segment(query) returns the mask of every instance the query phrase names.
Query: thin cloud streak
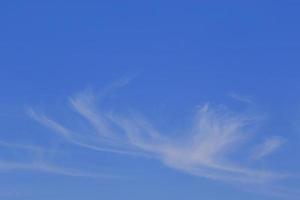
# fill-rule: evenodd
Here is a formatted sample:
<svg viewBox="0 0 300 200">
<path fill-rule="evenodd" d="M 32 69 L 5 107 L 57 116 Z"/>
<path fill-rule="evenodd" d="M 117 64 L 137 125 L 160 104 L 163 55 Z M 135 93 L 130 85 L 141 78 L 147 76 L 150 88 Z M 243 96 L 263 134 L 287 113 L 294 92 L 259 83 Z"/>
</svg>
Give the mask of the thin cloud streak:
<svg viewBox="0 0 300 200">
<path fill-rule="evenodd" d="M 21 149 L 29 151 L 40 151 L 41 149 L 42 148 L 37 146 L 26 144 L 21 144 L 11 143 L 4 141 L 0 141 L 0 147 L 3 147 L 11 149 Z"/>
<path fill-rule="evenodd" d="M 21 159 L 10 159 L 0 160 L 0 173 L 11 171 L 34 171 L 54 174 L 68 176 L 79 177 L 100 178 L 117 177 L 114 175 L 102 174 L 96 173 L 92 173 L 86 172 L 82 170 L 63 167 L 65 166 L 60 166 L 54 163 L 47 161 L 48 157 L 47 156 L 48 154 L 57 153 L 61 152 L 56 149 L 51 149 L 40 146 L 31 145 L 27 144 L 20 144 L 12 143 L 4 141 L 0 141 L 0 148 L 3 149 L 3 148 L 12 150 L 15 154 L 22 155 Z M 63 129 L 58 129 L 61 130 Z"/>
<path fill-rule="evenodd" d="M 120 154 L 133 155 L 137 156 L 142 154 L 137 152 L 127 150 L 123 150 L 116 148 L 105 147 L 104 148 L 105 144 L 102 140 L 101 136 L 99 141 L 99 136 L 92 135 L 94 134 L 88 135 L 78 134 L 73 131 L 70 130 L 65 127 L 52 119 L 42 114 L 40 114 L 36 112 L 29 108 L 28 113 L 32 118 L 38 122 L 54 131 L 56 133 L 60 135 L 66 141 L 70 143 L 78 146 L 84 148 L 97 151 L 115 153 Z"/>
<path fill-rule="evenodd" d="M 245 96 L 235 93 L 230 93 L 229 96 L 234 99 L 243 103 L 249 104 L 253 104 L 253 102 L 251 98 L 247 96 Z"/>
<path fill-rule="evenodd" d="M 97 108 L 95 104 L 95 100 L 94 96 L 90 93 L 86 94 L 78 94 L 78 96 L 74 98 L 70 98 L 70 102 L 73 108 L 84 118 L 96 129 L 98 134 L 102 136 L 104 138 L 109 138 L 113 137 L 113 133 L 109 127 L 109 125 L 104 117 L 99 114 L 98 113 Z"/>
<path fill-rule="evenodd" d="M 110 178 L 115 176 L 96 173 L 95 174 L 84 172 L 83 171 L 71 168 L 66 168 L 43 162 L 28 162 L 8 161 L 0 161 L 0 172 L 14 171 L 18 170 L 19 171 L 36 171 L 49 173 L 66 176 L 80 177 L 97 178 Z"/>
<path fill-rule="evenodd" d="M 280 147 L 283 145 L 284 141 L 282 138 L 278 137 L 270 137 L 265 140 L 263 144 L 259 145 L 255 150 L 252 157 L 255 159 L 261 159 L 267 156 L 268 156 L 274 152 Z"/>
</svg>

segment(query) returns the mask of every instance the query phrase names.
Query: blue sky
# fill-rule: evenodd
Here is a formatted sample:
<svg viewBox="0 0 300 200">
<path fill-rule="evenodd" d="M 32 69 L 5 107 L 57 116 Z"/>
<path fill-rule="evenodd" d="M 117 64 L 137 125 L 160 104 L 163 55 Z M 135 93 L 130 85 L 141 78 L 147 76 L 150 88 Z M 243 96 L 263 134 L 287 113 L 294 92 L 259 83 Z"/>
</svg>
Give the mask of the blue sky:
<svg viewBox="0 0 300 200">
<path fill-rule="evenodd" d="M 299 60 L 300 42 L 299 13 L 300 3 L 292 1 L 139 1 L 9 1 L 0 3 L 0 57 L 0 198 L 9 200 L 30 199 L 60 200 L 103 199 L 112 200 L 121 199 L 222 199 L 239 200 L 298 199 L 300 183 L 300 162 L 297 154 L 300 149 L 300 79 Z"/>
</svg>

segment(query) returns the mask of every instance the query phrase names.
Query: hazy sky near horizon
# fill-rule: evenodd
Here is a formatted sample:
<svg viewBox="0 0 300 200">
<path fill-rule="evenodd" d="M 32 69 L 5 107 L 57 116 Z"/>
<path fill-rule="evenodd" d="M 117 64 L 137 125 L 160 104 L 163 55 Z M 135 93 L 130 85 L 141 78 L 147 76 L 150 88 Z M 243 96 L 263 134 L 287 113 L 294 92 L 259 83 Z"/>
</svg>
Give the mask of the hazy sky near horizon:
<svg viewBox="0 0 300 200">
<path fill-rule="evenodd" d="M 27 199 L 62 200 L 101 199 L 114 200 L 122 198 L 135 200 L 142 199 L 188 199 L 269 200 L 273 199 L 296 200 L 300 194 L 300 162 L 298 154 L 300 150 L 300 40 L 299 13 L 300 3 L 296 1 L 119 1 L 76 1 L 17 1 L 0 3 L 0 92 L 0 199 L 16 200 Z"/>
</svg>

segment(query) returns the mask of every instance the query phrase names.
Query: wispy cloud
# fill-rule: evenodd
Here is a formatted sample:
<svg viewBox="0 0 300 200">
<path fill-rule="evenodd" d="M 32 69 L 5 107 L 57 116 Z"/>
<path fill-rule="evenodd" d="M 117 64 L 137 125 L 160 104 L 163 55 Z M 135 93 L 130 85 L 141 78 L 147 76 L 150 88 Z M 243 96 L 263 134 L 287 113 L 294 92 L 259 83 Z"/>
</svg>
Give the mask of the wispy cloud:
<svg viewBox="0 0 300 200">
<path fill-rule="evenodd" d="M 195 175 L 214 179 L 218 179 L 226 181 L 262 182 L 281 177 L 279 175 L 271 172 L 262 171 L 241 166 L 237 163 L 231 160 L 228 154 L 238 147 L 246 139 L 246 127 L 251 123 L 252 119 L 244 116 L 238 116 L 224 110 L 217 110 L 205 105 L 198 111 L 197 116 L 191 130 L 185 130 L 182 134 L 186 137 L 175 139 L 167 138 L 167 134 L 163 134 L 153 128 L 150 123 L 144 120 L 133 118 L 112 117 L 113 122 L 119 125 L 128 137 L 128 139 L 132 145 L 138 148 L 142 151 L 152 153 L 154 157 L 159 159 L 168 166 Z"/>
<path fill-rule="evenodd" d="M 16 161 L 10 161 L 0 160 L 0 173 L 3 172 L 20 170 L 45 172 L 60 175 L 78 177 L 100 178 L 109 178 L 116 177 L 116 176 L 104 174 L 95 173 L 91 173 L 85 172 L 81 170 L 70 168 L 62 167 L 57 165 L 39 161 L 24 162 Z"/>
<path fill-rule="evenodd" d="M 255 159 L 260 159 L 265 157 L 271 154 L 279 148 L 284 142 L 284 140 L 282 138 L 278 137 L 269 137 L 271 138 L 267 138 L 262 144 L 255 148 L 254 152 L 252 157 Z"/>
<path fill-rule="evenodd" d="M 229 94 L 230 97 L 234 99 L 243 103 L 249 104 L 253 104 L 253 101 L 249 96 L 241 95 L 233 92 Z"/>
<path fill-rule="evenodd" d="M 50 154 L 57 153 L 61 152 L 59 150 L 47 148 L 45 147 L 28 144 L 21 144 L 8 142 L 4 141 L 0 141 L 0 150 L 6 149 L 5 152 L 9 152 L 10 149 L 15 155 L 21 155 L 19 160 L 17 156 L 10 159 L 0 159 L 0 173 L 11 171 L 34 171 L 50 173 L 60 175 L 78 177 L 103 178 L 116 177 L 115 175 L 102 174 L 96 173 L 92 173 L 79 169 L 62 166 L 55 163 L 50 162 L 47 156 Z M 62 128 L 57 130 L 63 130 Z"/>
<path fill-rule="evenodd" d="M 28 151 L 32 151 L 36 152 L 41 150 L 41 147 L 36 146 L 28 144 L 22 144 L 12 143 L 4 141 L 0 141 L 0 147 L 12 149 L 19 149 Z"/>
<path fill-rule="evenodd" d="M 258 147 L 256 145 L 244 147 L 251 144 L 248 140 L 250 139 L 249 135 L 252 134 L 252 127 L 261 118 L 240 113 L 233 112 L 221 106 L 214 106 L 206 104 L 198 108 L 194 118 L 190 123 L 190 127 L 180 130 L 173 130 L 180 134 L 175 135 L 160 130 L 148 119 L 141 114 L 127 114 L 109 111 L 105 111 L 99 106 L 98 101 L 91 91 L 85 91 L 73 96 L 69 98 L 69 103 L 73 110 L 72 115 L 81 116 L 76 120 L 81 120 L 80 123 L 86 125 L 88 129 L 82 130 L 76 126 L 76 122 L 67 126 L 58 120 L 54 119 L 47 115 L 30 108 L 27 111 L 31 118 L 53 131 L 59 137 L 74 147 L 83 148 L 90 150 L 116 154 L 123 156 L 145 157 L 159 160 L 165 165 L 176 170 L 193 175 L 210 179 L 224 181 L 232 183 L 245 183 L 254 185 L 268 183 L 285 178 L 284 174 L 278 173 L 257 167 L 245 165 L 243 161 L 250 161 L 246 158 L 256 158 L 251 162 L 256 162 L 255 159 L 266 157 L 273 152 L 281 145 L 283 140 L 277 137 L 271 137 Z M 54 163 L 50 165 L 45 154 L 42 160 L 34 159 L 30 162 L 25 163 L 19 162 L 0 162 L 0 170 L 23 170 L 34 170 L 54 173 L 71 176 L 78 176 L 97 177 L 97 175 L 87 173 L 81 170 L 71 169 L 64 166 L 60 167 Z M 30 151 L 37 152 L 41 149 L 30 145 L 10 144 L 0 140 L 0 147 L 3 146 Z M 249 148 L 255 149 L 253 155 L 247 153 Z M 85 130 L 92 130 L 88 132 Z"/>
<path fill-rule="evenodd" d="M 248 129 L 255 120 L 254 116 L 247 116 L 231 112 L 223 108 L 214 108 L 207 104 L 199 109 L 193 122 L 189 130 L 182 130 L 182 135 L 178 138 L 170 138 L 168 133 L 164 133 L 159 130 L 148 120 L 142 116 L 123 115 L 118 113 L 101 111 L 94 96 L 91 92 L 83 92 L 70 98 L 70 104 L 78 114 L 82 116 L 85 121 L 94 127 L 95 131 L 88 134 L 84 134 L 67 129 L 62 125 L 50 118 L 31 110 L 29 113 L 34 119 L 58 133 L 67 141 L 76 145 L 94 150 L 128 155 L 153 157 L 154 159 L 158 159 L 168 166 L 190 174 L 213 179 L 228 181 L 259 182 L 263 182 L 280 178 L 281 175 L 268 171 L 250 168 L 242 165 L 238 162 L 231 159 L 230 154 L 234 152 L 247 138 Z"/>
<path fill-rule="evenodd" d="M 118 146 L 114 147 L 109 144 L 115 140 L 111 139 L 112 141 L 108 140 L 105 136 L 106 133 L 103 133 L 102 126 L 103 123 L 98 116 L 94 118 L 90 116 L 86 116 L 89 121 L 90 119 L 90 123 L 94 124 L 96 128 L 96 133 L 90 133 L 89 135 L 83 134 L 78 133 L 67 128 L 55 121 L 55 120 L 51 119 L 43 114 L 38 113 L 32 110 L 33 109 L 28 109 L 28 113 L 33 119 L 52 130 L 68 142 L 75 145 L 92 150 L 104 152 L 116 153 L 121 154 L 136 155 L 140 155 L 140 153 L 128 150 L 125 150 L 122 146 L 118 147 Z M 89 115 L 90 110 L 85 110 L 83 115 Z M 86 109 L 84 106 L 82 109 Z M 108 130 L 105 127 L 104 130 Z M 100 124 L 96 123 L 100 122 Z"/>
</svg>

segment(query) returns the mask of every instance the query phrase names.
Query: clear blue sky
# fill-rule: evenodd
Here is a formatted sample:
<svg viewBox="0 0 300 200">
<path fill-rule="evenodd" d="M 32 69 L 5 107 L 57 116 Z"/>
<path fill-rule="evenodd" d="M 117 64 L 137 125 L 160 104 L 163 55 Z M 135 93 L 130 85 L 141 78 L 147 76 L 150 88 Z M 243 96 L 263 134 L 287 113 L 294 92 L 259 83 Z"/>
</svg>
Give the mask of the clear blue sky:
<svg viewBox="0 0 300 200">
<path fill-rule="evenodd" d="M 300 11 L 300 2 L 294 1 L 91 1 L 76 1 L 1 1 L 0 6 L 0 111 L 0 199 L 17 200 L 38 200 L 129 199 L 133 200 L 174 199 L 204 200 L 217 199 L 239 200 L 298 199 L 300 184 L 300 163 L 298 153 L 300 149 Z"/>
</svg>

